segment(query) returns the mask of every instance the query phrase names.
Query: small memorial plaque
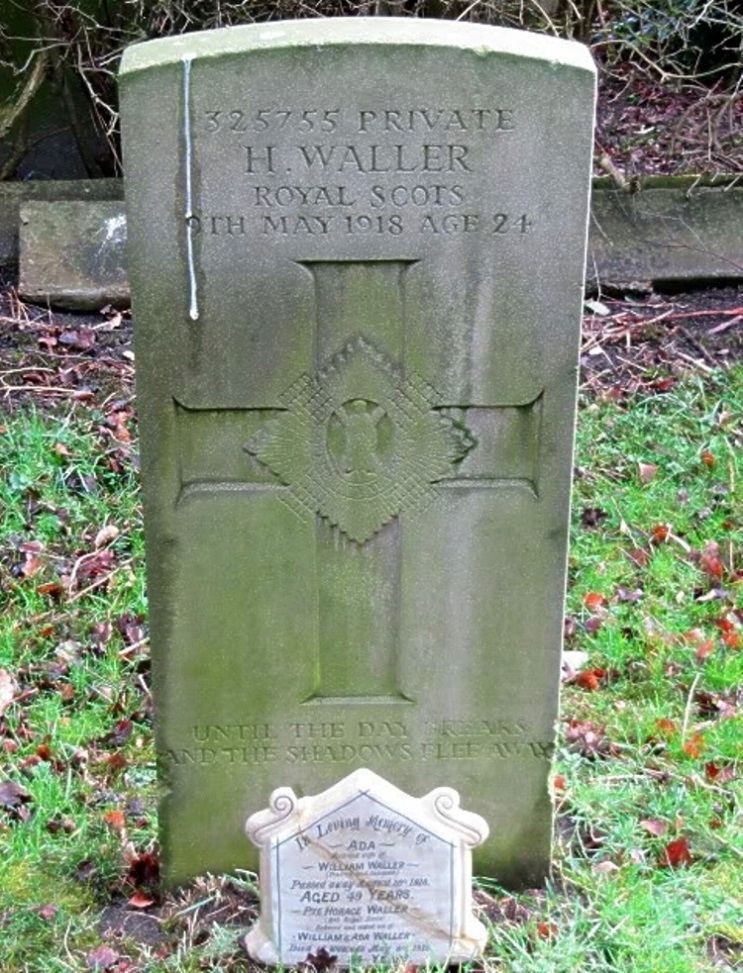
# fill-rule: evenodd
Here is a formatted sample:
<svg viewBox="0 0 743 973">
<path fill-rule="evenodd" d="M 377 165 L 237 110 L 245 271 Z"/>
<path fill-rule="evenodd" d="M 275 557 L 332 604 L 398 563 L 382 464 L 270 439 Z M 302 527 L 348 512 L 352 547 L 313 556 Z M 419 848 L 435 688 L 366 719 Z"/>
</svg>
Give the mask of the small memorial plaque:
<svg viewBox="0 0 743 973">
<path fill-rule="evenodd" d="M 402 961 L 447 963 L 467 961 L 480 954 L 488 934 L 471 912 L 471 851 L 488 837 L 488 825 L 480 816 L 460 809 L 457 791 L 443 786 L 416 800 L 371 771 L 362 768 L 319 795 L 298 798 L 290 787 L 279 788 L 272 793 L 269 808 L 252 815 L 245 826 L 248 836 L 260 849 L 261 916 L 247 938 L 247 949 L 254 959 L 271 964 L 294 965 L 325 949 L 341 965 Z"/>
</svg>

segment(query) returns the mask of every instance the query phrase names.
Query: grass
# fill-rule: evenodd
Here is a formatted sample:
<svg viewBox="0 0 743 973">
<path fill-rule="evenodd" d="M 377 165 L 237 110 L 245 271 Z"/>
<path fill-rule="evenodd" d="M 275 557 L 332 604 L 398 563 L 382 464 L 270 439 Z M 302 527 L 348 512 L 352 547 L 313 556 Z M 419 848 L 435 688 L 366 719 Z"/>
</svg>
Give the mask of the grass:
<svg viewBox="0 0 743 973">
<path fill-rule="evenodd" d="M 628 400 L 587 401 L 581 405 L 568 602 L 568 648 L 588 652 L 588 663 L 564 688 L 554 788 L 559 817 L 553 879 L 544 890 L 512 896 L 488 879 L 480 881 L 476 898 L 492 934 L 484 966 L 487 971 L 623 971 L 681 973 L 739 968 L 743 960 L 741 877 L 743 826 L 740 810 L 741 570 L 740 460 L 743 437 L 743 369 L 688 377 L 665 394 Z M 153 971 L 240 970 L 250 967 L 236 940 L 253 910 L 252 880 L 246 875 L 205 879 L 180 895 L 143 910 L 136 928 L 110 919 L 136 890 L 146 898 L 154 889 L 155 802 L 141 529 L 131 410 L 114 404 L 98 411 L 80 402 L 65 411 L 20 410 L 0 423 L 0 502 L 4 517 L 0 547 L 0 706 L 6 707 L 0 722 L 0 970 L 7 973 L 83 970 Z"/>
</svg>

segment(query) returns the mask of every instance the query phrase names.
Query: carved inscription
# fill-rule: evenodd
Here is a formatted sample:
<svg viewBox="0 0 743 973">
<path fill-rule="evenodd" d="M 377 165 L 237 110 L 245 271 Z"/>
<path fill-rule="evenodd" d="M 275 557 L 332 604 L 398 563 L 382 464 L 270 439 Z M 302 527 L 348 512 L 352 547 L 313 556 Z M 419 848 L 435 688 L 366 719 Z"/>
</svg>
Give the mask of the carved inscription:
<svg viewBox="0 0 743 973">
<path fill-rule="evenodd" d="M 304 722 L 281 724 L 199 724 L 193 726 L 186 746 L 167 750 L 160 756 L 164 763 L 178 765 L 205 765 L 284 763 L 354 763 L 381 760 L 397 762 L 484 759 L 509 760 L 551 760 L 554 743 L 534 740 L 530 724 L 524 720 L 489 720 L 447 720 L 425 723 L 423 736 L 418 736 L 404 720 L 364 720 Z"/>
<path fill-rule="evenodd" d="M 298 800 L 290 787 L 273 791 L 269 808 L 250 817 L 245 828 L 249 836 L 261 849 L 261 916 L 247 937 L 247 948 L 254 958 L 288 965 L 302 962 L 307 955 L 325 949 L 335 955 L 342 967 L 402 959 L 420 962 L 474 959 L 488 936 L 471 911 L 471 849 L 486 838 L 489 826 L 482 818 L 460 809 L 457 791 L 441 787 L 416 800 L 367 770 L 357 770 L 323 794 Z"/>
<path fill-rule="evenodd" d="M 331 951 L 364 955 L 374 963 L 399 955 L 426 958 L 430 951 L 430 935 L 433 930 L 446 942 L 451 939 L 451 919 L 446 904 L 451 895 L 452 878 L 448 844 L 408 819 L 366 800 L 343 811 L 335 812 L 281 846 L 277 858 L 281 871 L 291 876 L 287 886 L 280 890 L 284 928 L 280 930 L 283 950 L 300 957 L 323 946 Z M 440 911 L 437 923 L 429 913 Z"/>
<path fill-rule="evenodd" d="M 186 219 L 192 236 L 230 238 L 254 235 L 270 239 L 415 236 L 447 239 L 476 234 L 494 240 L 526 236 L 536 228 L 534 215 L 504 206 L 499 212 L 480 211 L 478 181 L 492 165 L 493 149 L 518 134 L 516 112 L 510 107 L 439 107 L 426 105 L 354 110 L 337 107 L 204 107 L 196 110 L 195 135 L 205 146 L 218 145 L 224 152 L 219 164 L 231 167 L 239 207 L 227 212 L 193 211 Z"/>
</svg>

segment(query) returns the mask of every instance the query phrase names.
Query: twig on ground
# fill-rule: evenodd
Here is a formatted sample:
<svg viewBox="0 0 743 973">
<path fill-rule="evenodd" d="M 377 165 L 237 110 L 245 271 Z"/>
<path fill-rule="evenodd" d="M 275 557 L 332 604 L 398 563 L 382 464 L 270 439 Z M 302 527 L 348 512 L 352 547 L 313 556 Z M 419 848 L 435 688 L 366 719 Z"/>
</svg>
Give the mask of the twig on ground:
<svg viewBox="0 0 743 973">
<path fill-rule="evenodd" d="M 691 714 L 691 708 L 694 695 L 702 673 L 697 673 L 692 682 L 687 698 L 682 725 L 680 738 L 682 745 L 685 741 Z"/>
</svg>

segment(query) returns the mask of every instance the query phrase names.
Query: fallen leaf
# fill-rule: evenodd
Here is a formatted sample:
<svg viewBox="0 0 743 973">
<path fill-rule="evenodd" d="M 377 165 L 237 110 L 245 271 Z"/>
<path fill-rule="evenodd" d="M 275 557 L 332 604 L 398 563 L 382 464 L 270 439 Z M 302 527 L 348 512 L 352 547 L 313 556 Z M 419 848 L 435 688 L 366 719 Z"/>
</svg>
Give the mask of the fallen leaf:
<svg viewBox="0 0 743 973">
<path fill-rule="evenodd" d="M 133 721 L 129 718 L 123 718 L 116 723 L 113 729 L 103 736 L 100 742 L 106 744 L 116 747 L 123 746 L 130 737 L 134 726 Z"/>
<path fill-rule="evenodd" d="M 127 903 L 130 907 L 140 909 L 145 909 L 152 905 L 156 902 L 156 899 L 140 891 L 136 891 L 128 900 Z"/>
<path fill-rule="evenodd" d="M 648 383 L 647 387 L 659 392 L 665 392 L 673 388 L 678 381 L 677 377 L 669 377 L 652 380 Z"/>
<path fill-rule="evenodd" d="M 605 860 L 592 866 L 592 872 L 599 874 L 610 874 L 619 871 L 619 866 L 609 860 Z"/>
<path fill-rule="evenodd" d="M 729 698 L 725 694 L 702 691 L 697 691 L 693 698 L 698 708 L 699 714 L 704 717 L 709 717 L 730 718 L 736 715 L 737 709 L 734 692 Z"/>
<path fill-rule="evenodd" d="M 656 465 L 640 462 L 639 461 L 638 466 L 640 481 L 644 484 L 651 482 L 656 475 L 658 470 Z"/>
<path fill-rule="evenodd" d="M 314 953 L 308 953 L 304 962 L 318 971 L 326 970 L 334 964 L 337 959 L 337 955 L 331 955 L 325 947 L 321 947 Z"/>
<path fill-rule="evenodd" d="M 571 680 L 572 684 L 576 685 L 580 688 L 587 691 L 596 691 L 600 686 L 600 682 L 599 678 L 596 674 L 596 670 L 586 670 L 579 673 Z"/>
<path fill-rule="evenodd" d="M 36 748 L 36 755 L 41 761 L 50 762 L 53 760 L 53 752 L 48 743 L 41 743 Z"/>
<path fill-rule="evenodd" d="M 734 649 L 740 648 L 740 634 L 736 631 L 727 631 L 722 634 L 721 639 L 723 643 L 727 648 Z"/>
<path fill-rule="evenodd" d="M 112 524 L 108 524 L 99 530 L 95 537 L 94 544 L 95 548 L 100 548 L 114 540 L 119 536 L 119 528 Z"/>
<path fill-rule="evenodd" d="M 59 598 L 64 592 L 63 586 L 58 582 L 48 582 L 37 586 L 36 591 L 40 594 L 49 595 L 53 598 Z"/>
<path fill-rule="evenodd" d="M 10 673 L 3 669 L 0 669 L 0 716 L 1 718 L 7 708 L 13 701 L 17 689 L 17 685 Z"/>
<path fill-rule="evenodd" d="M 584 625 L 585 631 L 590 634 L 596 633 L 603 625 L 606 620 L 604 616 L 600 615 L 593 615 L 587 619 Z"/>
<path fill-rule="evenodd" d="M 732 763 L 722 767 L 713 762 L 709 762 L 705 764 L 705 775 L 707 779 L 721 784 L 726 783 L 736 778 L 736 772 L 735 767 Z"/>
<path fill-rule="evenodd" d="M 640 826 L 650 834 L 656 837 L 662 836 L 666 834 L 669 826 L 667 822 L 657 819 L 646 819 L 640 821 Z"/>
<path fill-rule="evenodd" d="M 95 344 L 97 339 L 95 331 L 91 329 L 82 328 L 77 331 L 66 331 L 59 335 L 59 343 L 75 350 L 84 351 L 90 350 Z"/>
<path fill-rule="evenodd" d="M 120 833 L 124 831 L 126 827 L 126 821 L 124 812 L 120 810 L 112 810 L 103 813 L 103 820 L 114 830 Z"/>
<path fill-rule="evenodd" d="M 699 758 L 705 746 L 705 742 L 701 733 L 696 732 L 691 739 L 684 742 L 683 747 L 684 752 L 689 756 L 695 759 Z"/>
<path fill-rule="evenodd" d="M 86 959 L 86 964 L 89 970 L 105 970 L 109 969 L 119 961 L 119 953 L 107 946 L 100 946 L 87 954 Z"/>
<path fill-rule="evenodd" d="M 113 774 L 120 772 L 127 767 L 129 762 L 126 756 L 118 751 L 106 756 L 105 763 Z"/>
<path fill-rule="evenodd" d="M 656 721 L 656 725 L 663 735 L 668 736 L 675 735 L 678 730 L 678 726 L 676 722 L 666 718 L 661 718 Z"/>
<path fill-rule="evenodd" d="M 650 555 L 649 552 L 641 548 L 633 548 L 626 551 L 627 556 L 633 561 L 637 567 L 643 568 L 647 565 L 650 559 Z"/>
<path fill-rule="evenodd" d="M 14 809 L 31 800 L 31 796 L 27 790 L 19 784 L 9 780 L 0 782 L 0 806 L 10 809 Z"/>
<path fill-rule="evenodd" d="M 599 684 L 606 683 L 617 675 L 615 670 L 608 670 L 604 668 L 595 668 L 591 670 L 585 670 L 577 674 L 573 681 L 585 689 L 592 690 L 598 688 Z M 584 681 L 581 677 L 586 677 Z"/>
<path fill-rule="evenodd" d="M 600 508 L 585 507 L 582 511 L 581 518 L 582 526 L 588 529 L 596 527 L 608 517 L 608 513 L 604 510 Z"/>
<path fill-rule="evenodd" d="M 723 616 L 715 620 L 714 625 L 723 633 L 730 632 L 736 630 L 736 625 L 735 614 L 733 617 Z"/>
<path fill-rule="evenodd" d="M 59 911 L 59 906 L 52 904 L 49 904 L 39 907 L 34 910 L 38 916 L 47 921 L 52 921 Z"/>
<path fill-rule="evenodd" d="M 644 593 L 640 588 L 630 590 L 624 586 L 619 586 L 616 593 L 619 601 L 629 603 L 636 603 L 642 600 Z"/>
<path fill-rule="evenodd" d="M 35 555 L 27 555 L 26 560 L 21 569 L 21 574 L 26 578 L 32 578 L 43 568 L 44 562 L 41 558 Z"/>
<path fill-rule="evenodd" d="M 661 866 L 675 868 L 693 863 L 693 858 L 690 851 L 687 839 L 682 836 L 668 843 L 661 854 L 659 862 Z"/>
<path fill-rule="evenodd" d="M 611 313 L 611 309 L 601 301 L 593 299 L 584 300 L 584 306 L 595 315 L 602 316 L 606 316 Z"/>
<path fill-rule="evenodd" d="M 565 732 L 566 742 L 570 745 L 570 749 L 578 752 L 587 757 L 611 751 L 611 744 L 606 740 L 604 729 L 590 721 L 582 721 L 570 719 Z"/>
<path fill-rule="evenodd" d="M 127 880 L 136 887 L 147 887 L 156 886 L 159 881 L 159 861 L 156 851 L 146 851 L 139 853 L 135 852 L 129 858 L 129 864 Z"/>
<path fill-rule="evenodd" d="M 651 535 L 651 539 L 657 543 L 662 543 L 666 541 L 670 533 L 670 526 L 666 524 L 658 524 L 652 528 Z"/>
<path fill-rule="evenodd" d="M 724 574 L 725 569 L 723 564 L 719 557 L 714 554 L 705 552 L 701 555 L 700 564 L 703 571 L 712 577 L 717 580 L 721 580 Z"/>
<path fill-rule="evenodd" d="M 695 654 L 696 659 L 701 662 L 706 660 L 714 651 L 715 647 L 715 643 L 713 639 L 707 639 L 698 645 Z"/>
<path fill-rule="evenodd" d="M 584 596 L 583 603 L 589 610 L 594 611 L 597 609 L 606 605 L 606 599 L 603 594 L 596 592 L 589 592 Z"/>
</svg>

